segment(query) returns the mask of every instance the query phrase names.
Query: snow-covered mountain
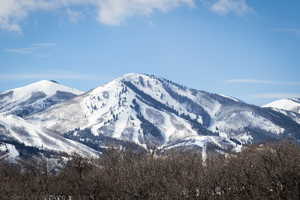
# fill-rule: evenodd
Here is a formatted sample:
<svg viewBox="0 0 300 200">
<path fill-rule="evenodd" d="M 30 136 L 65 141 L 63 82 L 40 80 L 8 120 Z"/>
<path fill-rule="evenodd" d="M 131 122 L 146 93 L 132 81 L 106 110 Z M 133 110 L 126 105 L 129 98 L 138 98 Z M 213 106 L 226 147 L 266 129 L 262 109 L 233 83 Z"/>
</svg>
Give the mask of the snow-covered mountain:
<svg viewBox="0 0 300 200">
<path fill-rule="evenodd" d="M 272 102 L 263 106 L 262 107 L 271 109 L 281 113 L 287 116 L 292 119 L 299 124 L 300 124 L 300 99 L 298 98 L 290 98 L 288 99 L 283 99 Z"/>
<path fill-rule="evenodd" d="M 98 149 L 111 143 L 129 143 L 146 149 L 153 148 L 165 149 L 177 147 L 190 146 L 221 151 L 239 150 L 243 144 L 256 143 L 288 137 L 300 140 L 300 126 L 291 118 L 279 112 L 269 109 L 247 104 L 237 99 L 188 88 L 165 79 L 143 74 L 127 74 L 89 92 L 55 105 L 44 111 L 32 115 L 26 118 L 28 122 L 37 125 L 40 129 L 54 131 L 67 138 L 78 141 L 93 148 Z"/>
<path fill-rule="evenodd" d="M 298 98 L 289 98 L 287 99 L 283 99 L 275 101 L 263 106 L 263 107 L 267 107 L 279 109 L 294 112 L 300 114 L 300 99 Z"/>
<path fill-rule="evenodd" d="M 24 87 L 11 90 L 1 93 L 0 98 L 0 136 L 0 156 L 7 156 L 14 157 L 35 152 L 46 154 L 76 152 L 85 156 L 93 156 L 109 146 L 123 146 L 141 150 L 158 149 L 163 151 L 174 148 L 196 148 L 203 152 L 210 151 L 224 152 L 231 151 L 239 151 L 244 144 L 258 143 L 285 138 L 292 138 L 300 142 L 300 133 L 299 114 L 289 111 L 276 108 L 264 108 L 248 104 L 235 98 L 188 88 L 165 79 L 150 75 L 140 74 L 127 74 L 104 85 L 85 93 L 61 85 L 51 81 L 41 81 Z"/>
<path fill-rule="evenodd" d="M 0 114 L 0 141 L 2 148 L 2 152 L 5 145 L 11 154 L 16 157 L 23 153 L 27 150 L 36 151 L 36 153 L 42 152 L 46 152 L 51 153 L 51 152 L 72 154 L 73 153 L 77 153 L 83 156 L 96 156 L 97 153 L 92 149 L 82 144 L 75 141 L 64 138 L 62 135 L 49 131 L 45 130 L 41 130 L 37 127 L 27 122 L 23 119 L 19 117 L 14 115 L 10 115 Z M 0 149 L 1 152 L 1 146 Z"/>
<path fill-rule="evenodd" d="M 23 117 L 30 115 L 34 113 L 43 111 L 55 104 L 63 102 L 83 93 L 83 92 L 75 89 L 64 86 L 54 81 L 48 81 L 44 80 L 42 81 L 36 82 L 26 86 L 6 91 L 0 93 L 0 113 L 5 113 L 14 114 Z"/>
</svg>

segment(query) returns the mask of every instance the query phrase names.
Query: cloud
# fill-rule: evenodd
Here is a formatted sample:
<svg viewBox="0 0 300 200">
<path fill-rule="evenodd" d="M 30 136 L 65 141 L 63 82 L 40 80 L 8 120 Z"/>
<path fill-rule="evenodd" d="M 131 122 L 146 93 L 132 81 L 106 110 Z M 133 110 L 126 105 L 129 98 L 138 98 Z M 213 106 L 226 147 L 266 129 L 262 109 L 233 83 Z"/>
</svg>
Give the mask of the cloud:
<svg viewBox="0 0 300 200">
<path fill-rule="evenodd" d="M 27 48 L 14 48 L 6 49 L 3 51 L 10 53 L 25 54 L 30 54 L 34 52 L 37 48 L 35 47 L 31 47 Z"/>
<path fill-rule="evenodd" d="M 258 99 L 277 99 L 292 98 L 300 98 L 300 94 L 298 93 L 264 93 L 260 94 L 256 94 L 252 96 L 255 98 Z"/>
<path fill-rule="evenodd" d="M 104 24 L 113 25 L 118 25 L 131 16 L 140 15 L 146 16 L 151 14 L 155 11 L 160 11 L 165 12 L 182 5 L 194 6 L 195 0 L 0 0 L 0 29 L 3 29 L 11 31 L 21 32 L 20 22 L 31 13 L 37 11 L 51 11 L 61 9 L 69 16 L 71 21 L 76 21 L 81 15 L 81 12 L 72 10 L 73 7 L 85 6 L 96 10 L 97 16 L 96 16 L 98 21 Z"/>
<path fill-rule="evenodd" d="M 300 28 L 280 28 L 278 29 L 274 29 L 274 31 L 279 32 L 283 32 L 290 33 L 298 35 L 300 35 Z"/>
<path fill-rule="evenodd" d="M 265 80 L 249 79 L 233 79 L 229 80 L 226 80 L 225 82 L 233 84 L 259 84 L 276 85 L 282 85 L 295 86 L 299 85 L 300 87 L 300 82 L 296 82 L 282 81 L 275 81 Z"/>
<path fill-rule="evenodd" d="M 94 80 L 99 79 L 99 77 L 94 75 L 88 74 L 60 74 L 52 73 L 54 74 L 49 73 L 45 74 L 34 73 L 32 74 L 0 74 L 0 80 L 18 80 L 37 79 L 46 79 L 50 80 L 54 79 L 67 80 Z"/>
<path fill-rule="evenodd" d="M 194 6 L 194 0 L 122 0 L 124 1 L 116 0 L 98 0 L 98 6 L 99 10 L 98 15 L 98 19 L 101 23 L 111 25 L 117 25 L 121 23 L 125 19 L 132 16 L 136 15 L 140 15 L 147 16 L 151 14 L 156 10 L 166 12 L 179 6 L 184 4 L 190 6 Z"/>
<path fill-rule="evenodd" d="M 252 9 L 248 4 L 246 0 L 217 0 L 216 2 L 211 5 L 211 10 L 216 13 L 222 15 L 226 15 L 230 13 L 234 13 L 240 15 L 242 15 L 251 11 Z"/>
<path fill-rule="evenodd" d="M 37 51 L 37 50 L 41 50 L 42 49 L 51 47 L 56 46 L 56 43 L 36 43 L 32 44 L 30 47 L 22 48 L 12 48 L 4 49 L 4 51 L 9 53 L 26 54 L 31 54 Z"/>
<path fill-rule="evenodd" d="M 55 43 L 35 43 L 33 44 L 32 45 L 32 46 L 37 47 L 52 47 L 58 45 Z"/>
<path fill-rule="evenodd" d="M 83 14 L 81 12 L 73 10 L 74 9 L 67 8 L 66 11 L 66 13 L 72 23 L 75 23 L 79 21 L 79 19 L 83 17 Z"/>
<path fill-rule="evenodd" d="M 69 18 L 71 22 L 77 22 L 84 14 L 81 8 L 88 8 L 90 12 L 88 13 L 96 13 L 95 17 L 100 23 L 108 25 L 119 25 L 127 19 L 133 16 L 148 16 L 157 11 L 166 12 L 181 6 L 186 5 L 190 7 L 194 7 L 197 1 L 203 4 L 208 5 L 213 12 L 223 15 L 231 13 L 235 13 L 239 15 L 249 12 L 251 9 L 246 0 L 0 0 L 0 29 L 8 30 L 9 31 L 22 32 L 22 28 L 20 26 L 20 22 L 33 12 L 39 11 L 50 12 L 58 9 L 64 12 Z"/>
<path fill-rule="evenodd" d="M 45 0 L 1 0 L 0 3 L 0 29 L 4 29 L 10 31 L 21 32 L 21 28 L 19 25 L 20 20 L 21 20 L 26 17 L 27 17 L 28 13 L 37 10 L 47 10 L 51 9 L 53 5 L 52 5 L 51 1 Z"/>
</svg>

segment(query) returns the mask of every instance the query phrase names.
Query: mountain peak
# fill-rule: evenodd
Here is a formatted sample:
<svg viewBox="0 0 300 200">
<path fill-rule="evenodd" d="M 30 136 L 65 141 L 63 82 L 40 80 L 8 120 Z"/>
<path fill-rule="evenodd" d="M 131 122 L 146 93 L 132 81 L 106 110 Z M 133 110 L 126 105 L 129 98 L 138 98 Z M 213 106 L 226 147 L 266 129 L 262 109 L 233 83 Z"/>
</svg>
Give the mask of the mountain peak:
<svg viewBox="0 0 300 200">
<path fill-rule="evenodd" d="M 127 74 L 126 74 L 115 80 L 121 81 L 125 81 L 138 83 L 138 82 L 143 85 L 143 83 L 145 83 L 149 81 L 153 81 L 157 83 L 157 81 L 158 81 L 165 84 L 168 83 L 177 86 L 177 87 L 186 89 L 188 88 L 179 84 L 169 80 L 163 77 L 157 76 L 152 74 L 140 73 L 129 73 Z"/>
<path fill-rule="evenodd" d="M 43 80 L 21 88 L 15 89 L 0 95 L 0 108 L 3 108 L 2 112 L 17 115 L 26 119 L 30 124 L 24 123 L 24 126 L 30 126 L 27 130 L 31 132 L 31 124 L 38 124 L 41 131 L 41 141 L 46 142 L 42 130 L 52 131 L 61 134 L 66 138 L 85 144 L 97 151 L 101 151 L 109 145 L 117 145 L 126 146 L 130 144 L 147 149 L 157 148 L 163 150 L 173 148 L 190 146 L 220 152 L 225 152 L 233 150 L 238 151 L 244 144 L 259 143 L 264 141 L 283 138 L 288 136 L 299 140 L 300 125 L 295 112 L 279 112 L 275 109 L 265 109 L 245 103 L 234 98 L 189 88 L 158 76 L 138 73 L 128 73 L 106 84 L 77 97 L 71 88 L 59 84 L 55 81 Z M 297 105 L 296 100 L 285 99 L 286 105 Z M 27 137 L 36 136 L 40 131 L 34 131 Z M 17 121 L 13 125 L 22 123 L 17 118 L 10 121 Z M 18 135 L 25 135 L 21 131 Z M 7 122 L 5 117 L 2 121 Z M 38 144 L 29 143 L 34 146 Z"/>
<path fill-rule="evenodd" d="M 150 75 L 142 73 L 129 73 L 125 74 L 119 78 L 118 79 L 118 80 L 127 81 L 134 81 L 142 79 L 157 78 L 153 75 Z"/>
<path fill-rule="evenodd" d="M 146 74 L 142 73 L 127 73 L 123 75 L 122 78 L 134 78 L 139 76 L 143 76 Z"/>
<path fill-rule="evenodd" d="M 42 89 L 44 87 L 54 87 L 58 85 L 61 85 L 57 82 L 52 80 L 42 80 L 34 82 L 33 82 L 24 86 L 22 86 L 18 88 L 13 89 L 13 90 L 20 89 L 24 89 L 28 88 L 26 89 L 33 88 L 38 88 Z"/>
<path fill-rule="evenodd" d="M 33 113 L 41 111 L 55 104 L 72 98 L 83 93 L 83 92 L 57 83 L 56 81 L 42 80 L 24 86 L 6 91 L 0 93 L 0 113 L 5 112 L 10 114 L 14 114 L 22 117 L 27 116 Z"/>
<path fill-rule="evenodd" d="M 121 84 L 122 86 L 124 82 L 130 82 L 134 84 L 138 83 L 142 83 L 149 80 L 154 78 L 155 79 L 159 79 L 153 75 L 144 74 L 140 73 L 128 73 L 114 79 L 111 81 L 92 90 L 95 94 L 95 92 L 98 93 L 98 92 L 103 90 L 104 89 L 115 88 L 120 86 Z"/>
<path fill-rule="evenodd" d="M 41 81 L 34 82 L 25 86 L 13 89 L 14 91 L 18 90 L 27 91 L 42 91 L 46 93 L 52 93 L 55 91 L 60 90 L 64 91 L 65 90 L 71 91 L 73 93 L 78 95 L 83 93 L 83 92 L 76 89 L 65 86 L 56 81 L 52 80 L 39 80 Z"/>
<path fill-rule="evenodd" d="M 269 107 L 283 110 L 295 112 L 300 114 L 300 99 L 298 98 L 285 98 L 287 99 L 283 99 L 277 100 L 263 106 L 264 107 Z"/>
<path fill-rule="evenodd" d="M 58 84 L 60 84 L 58 81 L 54 80 L 48 80 L 51 82 Z"/>
<path fill-rule="evenodd" d="M 152 75 L 134 73 L 130 73 L 122 76 L 81 96 L 75 100 L 69 101 L 42 112 L 37 113 L 31 116 L 32 123 L 43 121 L 42 127 L 48 130 L 53 130 L 77 141 L 85 141 L 88 145 L 101 147 L 106 145 L 106 139 L 115 140 L 122 142 L 126 141 L 147 149 L 154 146 L 163 149 L 190 145 L 202 148 L 208 145 L 212 148 L 224 150 L 237 149 L 243 144 L 253 143 L 270 138 L 280 138 L 291 132 L 296 136 L 299 126 L 292 120 L 277 112 L 244 103 L 234 98 L 189 88 L 163 78 Z"/>
</svg>

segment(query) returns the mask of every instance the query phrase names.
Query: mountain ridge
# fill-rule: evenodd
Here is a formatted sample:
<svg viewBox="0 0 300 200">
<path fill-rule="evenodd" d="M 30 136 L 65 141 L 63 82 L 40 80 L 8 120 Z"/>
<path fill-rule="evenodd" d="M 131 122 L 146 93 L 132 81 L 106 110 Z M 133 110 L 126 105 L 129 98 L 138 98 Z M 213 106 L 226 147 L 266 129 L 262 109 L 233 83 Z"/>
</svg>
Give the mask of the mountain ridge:
<svg viewBox="0 0 300 200">
<path fill-rule="evenodd" d="M 72 100 L 56 106 L 45 112 L 34 115 L 30 120 L 44 120 L 45 128 L 52 129 L 56 129 L 60 132 L 68 132 L 77 129 L 83 129 L 90 128 L 94 135 L 98 135 L 102 134 L 114 138 L 133 142 L 146 148 L 150 145 L 162 146 L 167 145 L 171 142 L 176 142 L 176 137 L 178 138 L 177 142 L 184 138 L 192 137 L 196 141 L 198 136 L 205 137 L 203 136 L 217 137 L 221 140 L 226 140 L 231 143 L 230 136 L 238 137 L 239 143 L 249 142 L 244 139 L 251 136 L 246 132 L 252 132 L 251 137 L 259 138 L 259 131 L 263 132 L 262 137 L 278 138 L 282 135 L 287 134 L 290 128 L 281 123 L 281 119 L 293 127 L 298 125 L 284 115 L 276 112 L 219 95 L 189 88 L 173 82 L 153 75 L 130 73 L 114 80 L 102 86 L 96 88 L 87 93 Z M 82 120 L 78 123 L 78 118 L 69 118 L 76 114 Z M 59 127 L 54 124 L 58 121 L 64 125 Z M 238 146 L 236 143 L 231 145 Z M 152 130 L 150 132 L 144 129 Z M 175 123 L 179 121 L 179 125 Z M 76 111 L 71 111 L 76 108 Z"/>
<path fill-rule="evenodd" d="M 300 98 L 285 98 L 287 99 L 283 99 L 277 100 L 263 106 L 264 107 L 269 107 L 284 110 L 294 112 L 300 114 Z"/>
<path fill-rule="evenodd" d="M 25 86 L 5 91 L 0 93 L 0 113 L 4 113 L 13 114 L 23 117 L 30 115 L 34 113 L 43 111 L 55 104 L 68 100 L 78 95 L 83 93 L 83 92 L 60 84 L 56 81 L 40 80 L 42 81 L 35 82 Z"/>
<path fill-rule="evenodd" d="M 163 151 L 175 148 L 195 148 L 223 153 L 231 151 L 240 151 L 244 145 L 288 138 L 300 141 L 300 125 L 295 119 L 283 112 L 279 112 L 273 109 L 252 105 L 235 98 L 190 88 L 157 76 L 144 74 L 130 73 L 109 82 L 85 93 L 81 93 L 56 103 L 40 111 L 23 116 L 23 120 L 37 129 L 41 134 L 45 133 L 70 140 L 81 145 L 93 152 L 100 152 L 110 146 L 120 146 L 143 150 L 157 149 Z"/>
</svg>

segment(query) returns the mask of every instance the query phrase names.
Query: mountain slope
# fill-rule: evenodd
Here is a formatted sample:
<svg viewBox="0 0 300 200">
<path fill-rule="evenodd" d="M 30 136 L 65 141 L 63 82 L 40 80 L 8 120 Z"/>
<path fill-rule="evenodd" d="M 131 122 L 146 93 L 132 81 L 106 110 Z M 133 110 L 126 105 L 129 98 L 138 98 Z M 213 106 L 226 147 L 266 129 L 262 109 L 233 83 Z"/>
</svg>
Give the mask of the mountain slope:
<svg viewBox="0 0 300 200">
<path fill-rule="evenodd" d="M 27 122 L 23 119 L 19 117 L 12 115 L 8 115 L 0 114 L 0 143 L 4 143 L 16 152 L 16 148 L 21 146 L 24 147 L 33 147 L 37 150 L 44 151 L 49 151 L 66 153 L 71 154 L 74 152 L 79 154 L 83 156 L 95 156 L 96 152 L 88 147 L 83 145 L 79 143 L 65 138 L 53 132 L 42 130 L 31 124 Z M 18 156 L 18 152 L 14 153 Z"/>
<path fill-rule="evenodd" d="M 206 147 L 220 151 L 236 150 L 240 148 L 242 144 L 257 143 L 287 137 L 299 138 L 300 132 L 300 126 L 290 118 L 281 113 L 272 110 L 250 105 L 233 98 L 188 88 L 162 78 L 143 74 L 128 74 L 89 92 L 54 106 L 43 112 L 38 113 L 27 118 L 32 123 L 42 122 L 41 127 L 58 132 L 73 139 L 80 138 L 80 141 L 88 144 L 92 137 L 95 146 L 95 141 L 102 136 L 119 140 L 131 142 L 147 149 L 152 148 L 169 148 L 187 145 L 191 146 Z"/>
<path fill-rule="evenodd" d="M 42 81 L 36 82 L 26 86 L 10 90 L 0 93 L 0 113 L 5 113 L 14 114 L 23 117 L 28 116 L 34 113 L 42 111 L 50 107 L 55 104 L 63 102 L 83 93 L 81 91 L 61 85 L 54 81 L 48 81 L 44 80 Z"/>
<path fill-rule="evenodd" d="M 300 114 L 300 99 L 298 98 L 290 98 L 288 99 L 283 99 L 275 101 L 263 106 L 264 107 L 269 107 L 284 110 L 294 112 Z"/>
<path fill-rule="evenodd" d="M 275 101 L 261 107 L 268 108 L 281 113 L 287 116 L 292 119 L 299 124 L 300 124 L 300 99 L 295 98 L 292 98 L 288 99 L 283 99 Z"/>
</svg>

